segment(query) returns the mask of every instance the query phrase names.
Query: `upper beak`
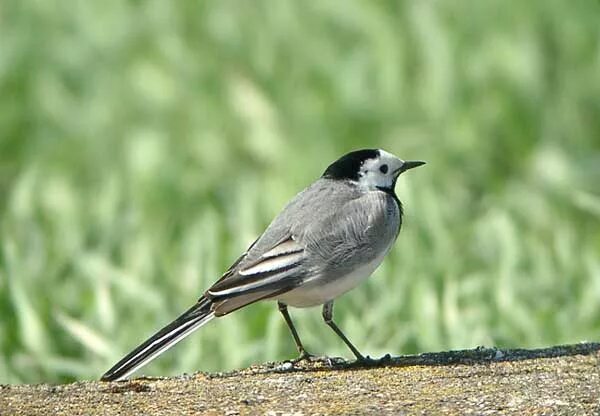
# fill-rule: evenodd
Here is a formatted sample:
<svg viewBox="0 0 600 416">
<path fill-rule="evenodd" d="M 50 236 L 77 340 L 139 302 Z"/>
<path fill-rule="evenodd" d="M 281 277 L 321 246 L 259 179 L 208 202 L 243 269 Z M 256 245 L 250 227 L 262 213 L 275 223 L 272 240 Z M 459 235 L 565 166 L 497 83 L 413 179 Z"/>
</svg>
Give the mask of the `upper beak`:
<svg viewBox="0 0 600 416">
<path fill-rule="evenodd" d="M 407 170 L 421 166 L 427 163 L 423 161 L 404 161 L 401 167 L 397 169 L 397 173 L 401 173 Z"/>
</svg>

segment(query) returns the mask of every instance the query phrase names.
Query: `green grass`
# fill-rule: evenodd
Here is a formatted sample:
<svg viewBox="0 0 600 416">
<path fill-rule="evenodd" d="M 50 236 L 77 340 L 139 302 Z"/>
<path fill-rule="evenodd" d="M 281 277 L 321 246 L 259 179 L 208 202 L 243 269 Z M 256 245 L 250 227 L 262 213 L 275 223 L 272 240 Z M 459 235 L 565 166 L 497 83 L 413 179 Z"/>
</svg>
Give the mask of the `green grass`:
<svg viewBox="0 0 600 416">
<path fill-rule="evenodd" d="M 0 17 L 0 383 L 51 382 L 95 378 L 142 340 L 194 302 L 264 228 L 289 198 L 320 175 L 328 163 L 353 148 L 381 147 L 406 159 L 425 159 L 429 164 L 402 177 L 396 189 L 406 208 L 405 226 L 394 249 L 372 279 L 336 302 L 336 320 L 362 352 L 374 355 L 424 352 L 477 346 L 530 347 L 599 339 L 600 329 L 600 4 L 594 1 L 459 2 L 314 1 L 125 2 L 7 1 Z M 272 302 L 254 305 L 205 327 L 143 370 L 146 374 L 165 375 L 202 370 L 227 370 L 257 362 L 290 358 L 296 354 L 290 335 Z M 350 356 L 343 343 L 322 323 L 318 309 L 291 311 L 304 342 L 315 353 Z"/>
</svg>

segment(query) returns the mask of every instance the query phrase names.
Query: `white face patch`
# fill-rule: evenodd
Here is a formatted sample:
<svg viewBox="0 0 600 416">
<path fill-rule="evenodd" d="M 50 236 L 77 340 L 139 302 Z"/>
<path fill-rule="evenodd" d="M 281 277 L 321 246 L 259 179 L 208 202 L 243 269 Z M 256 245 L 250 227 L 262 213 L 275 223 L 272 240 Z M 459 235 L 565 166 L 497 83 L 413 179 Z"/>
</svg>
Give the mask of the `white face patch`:
<svg viewBox="0 0 600 416">
<path fill-rule="evenodd" d="M 383 150 L 379 150 L 380 155 L 378 158 L 368 159 L 363 163 L 360 170 L 358 184 L 368 189 L 385 188 L 391 188 L 394 184 L 395 180 L 399 173 L 398 169 L 401 168 L 404 162 L 395 156 Z"/>
</svg>

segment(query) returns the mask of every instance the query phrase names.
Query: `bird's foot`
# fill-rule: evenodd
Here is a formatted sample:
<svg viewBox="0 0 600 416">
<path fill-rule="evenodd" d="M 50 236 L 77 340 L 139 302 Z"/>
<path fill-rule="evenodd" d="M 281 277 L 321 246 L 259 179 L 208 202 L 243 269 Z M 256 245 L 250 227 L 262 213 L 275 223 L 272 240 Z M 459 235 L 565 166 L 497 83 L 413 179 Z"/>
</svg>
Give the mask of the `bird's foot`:
<svg viewBox="0 0 600 416">
<path fill-rule="evenodd" d="M 290 361 L 294 364 L 296 364 L 305 361 L 311 362 L 319 357 L 316 356 L 304 350 L 300 351 L 300 356 L 293 360 Z"/>
<path fill-rule="evenodd" d="M 361 366 L 369 367 L 374 366 L 384 365 L 390 362 L 391 358 L 390 354 L 387 354 L 382 357 L 378 359 L 372 358 L 370 356 L 362 357 L 364 356 L 358 357 L 354 364 Z"/>
<path fill-rule="evenodd" d="M 311 354 L 305 351 L 303 351 L 299 357 L 291 361 L 292 364 L 298 364 L 303 362 L 312 363 L 322 364 L 331 367 L 333 367 L 337 365 L 346 364 L 347 362 L 344 358 L 340 357 L 336 357 L 318 356 Z"/>
</svg>

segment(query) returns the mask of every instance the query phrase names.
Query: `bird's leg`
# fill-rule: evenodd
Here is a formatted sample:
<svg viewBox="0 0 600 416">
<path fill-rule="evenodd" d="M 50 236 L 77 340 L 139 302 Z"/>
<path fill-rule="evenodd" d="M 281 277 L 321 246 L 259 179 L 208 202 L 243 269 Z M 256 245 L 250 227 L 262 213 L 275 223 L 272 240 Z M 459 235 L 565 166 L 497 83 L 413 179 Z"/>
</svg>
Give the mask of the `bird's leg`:
<svg viewBox="0 0 600 416">
<path fill-rule="evenodd" d="M 333 321 L 333 301 L 329 301 L 323 305 L 322 315 L 324 320 L 326 324 L 332 328 L 336 333 L 346 344 L 356 357 L 358 361 L 365 361 L 365 357 L 359 352 L 338 327 Z"/>
<path fill-rule="evenodd" d="M 297 362 L 302 360 L 311 358 L 312 354 L 308 353 L 305 349 L 302 343 L 294 326 L 290 316 L 287 309 L 287 305 L 283 303 L 278 301 L 278 308 L 285 320 L 290 330 L 293 337 L 300 356 L 294 361 Z"/>
</svg>

